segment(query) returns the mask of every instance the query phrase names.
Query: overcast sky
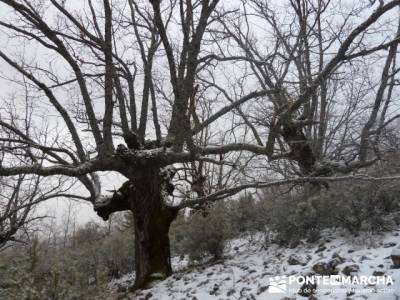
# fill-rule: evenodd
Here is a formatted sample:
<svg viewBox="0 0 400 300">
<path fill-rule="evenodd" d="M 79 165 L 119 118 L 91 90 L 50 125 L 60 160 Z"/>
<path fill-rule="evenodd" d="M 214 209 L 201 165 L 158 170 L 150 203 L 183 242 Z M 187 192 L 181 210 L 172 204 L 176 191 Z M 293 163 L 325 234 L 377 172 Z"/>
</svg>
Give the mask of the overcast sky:
<svg viewBox="0 0 400 300">
<path fill-rule="evenodd" d="M 0 102 L 8 98 L 15 93 L 18 88 L 17 85 L 11 83 L 3 76 L 13 78 L 16 76 L 21 79 L 20 75 L 14 75 L 16 73 L 2 60 L 0 60 L 0 74 L 4 77 L 0 79 L 0 88 L 2 92 L 0 95 Z M 86 204 L 75 202 L 75 211 L 78 222 L 81 223 L 92 220 L 101 220 L 94 212 L 91 204 Z M 51 200 L 41 206 L 38 212 L 39 213 L 50 210 L 54 213 L 56 217 L 62 219 L 68 206 L 65 200 L 61 198 L 61 201 Z M 118 188 L 120 184 L 124 179 L 115 173 L 102 173 L 101 176 L 103 185 L 102 189 L 104 194 L 108 190 L 112 190 Z M 12 54 L 14 49 L 20 50 L 23 45 L 14 40 L 10 41 L 4 33 L 0 31 L 0 46 L 3 51 L 9 54 Z M 40 60 L 48 60 L 52 57 L 45 50 L 31 47 L 25 51 L 28 55 L 35 56 Z M 0 4 L 0 19 L 8 18 L 10 14 L 9 8 L 2 4 Z M 67 1 L 68 5 L 82 5 L 80 1 Z M 82 189 L 81 194 L 88 195 L 87 191 Z M 45 117 L 50 118 L 50 115 Z"/>
<path fill-rule="evenodd" d="M 17 78 L 19 81 L 22 77 L 11 68 L 7 63 L 0 59 L 0 90 L 2 91 L 0 95 L 0 110 L 5 100 L 8 99 L 16 93 L 23 92 L 20 86 L 12 83 L 9 79 Z M 64 198 L 59 199 L 52 199 L 41 204 L 36 210 L 36 214 L 41 215 L 49 215 L 55 217 L 57 223 L 61 223 L 64 219 L 70 203 Z M 102 222 L 104 221 L 94 212 L 92 204 L 84 201 L 71 201 L 74 214 L 78 223 L 81 224 L 91 221 Z M 103 193 L 108 194 L 107 190 L 117 189 L 123 181 L 123 177 L 119 174 L 107 172 L 98 173 L 101 178 Z M 0 27 L 0 48 L 8 54 L 13 54 L 14 50 L 20 53 L 22 45 L 19 41 L 9 40 L 4 31 Z M 24 52 L 42 61 L 50 58 L 43 48 L 38 48 L 28 45 Z M 2 20 L 10 18 L 10 9 L 2 3 L 0 3 L 0 19 Z M 83 186 L 78 194 L 83 195 L 89 195 L 88 191 Z M 78 6 L 80 1 L 68 1 L 70 4 Z"/>
</svg>

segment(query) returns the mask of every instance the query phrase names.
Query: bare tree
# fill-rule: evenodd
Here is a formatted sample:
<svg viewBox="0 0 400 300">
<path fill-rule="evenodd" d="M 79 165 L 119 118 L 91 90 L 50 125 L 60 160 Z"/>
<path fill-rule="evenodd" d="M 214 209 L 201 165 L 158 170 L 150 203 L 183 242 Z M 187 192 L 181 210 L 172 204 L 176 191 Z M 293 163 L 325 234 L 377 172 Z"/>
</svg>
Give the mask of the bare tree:
<svg viewBox="0 0 400 300">
<path fill-rule="evenodd" d="M 63 180 L 59 178 L 55 184 L 54 180 L 52 188 L 46 188 L 47 183 L 45 179 L 39 176 L 35 176 L 24 174 L 13 177 L 0 179 L 1 186 L 0 193 L 0 249 L 10 244 L 7 242 L 24 242 L 18 239 L 18 233 L 22 233 L 29 234 L 33 223 L 46 217 L 40 214 L 35 214 L 34 209 L 41 203 L 50 199 L 64 197 L 70 197 L 71 195 L 63 192 L 69 189 Z"/>
<path fill-rule="evenodd" d="M 20 229 L 27 227 L 32 220 L 28 217 L 32 207 L 36 202 L 33 196 L 22 195 L 21 186 L 24 179 L 24 175 L 20 175 L 16 180 L 16 186 L 8 186 L 8 184 L 2 180 L 1 200 L 0 205 L 1 205 L 0 226 L 0 249 L 6 246 L 7 242 L 17 240 L 15 236 Z M 8 196 L 6 189 L 10 189 Z M 34 188 L 38 188 L 37 182 Z"/>
<path fill-rule="evenodd" d="M 315 183 L 361 178 L 353 175 L 334 177 L 335 173 L 349 173 L 370 165 L 380 158 L 379 134 L 396 116 L 391 114 L 395 84 L 397 47 L 399 40 L 397 16 L 392 18 L 400 0 L 393 0 L 372 5 L 357 1 L 351 11 L 327 0 L 286 1 L 284 5 L 289 12 L 284 23 L 279 7 L 270 7 L 269 2 L 257 0 L 225 3 L 217 0 L 123 1 L 85 1 L 81 3 L 54 0 L 42 1 L 1 0 L 2 6 L 11 12 L 0 23 L 12 43 L 18 43 L 14 54 L 8 49 L 0 51 L 0 57 L 30 83 L 29 89 L 40 101 L 34 111 L 44 107 L 56 116 L 51 124 L 60 124 L 44 139 L 32 129 L 22 131 L 11 105 L 8 113 L 14 117 L 1 117 L 0 126 L 18 136 L 18 142 L 4 136 L 7 143 L 28 145 L 17 151 L 5 151 L 0 170 L 1 176 L 21 176 L 26 175 L 75 177 L 88 191 L 97 213 L 106 220 L 115 211 L 130 210 L 134 214 L 136 271 L 135 289 L 145 287 L 171 274 L 168 230 L 179 209 L 194 207 L 232 195 L 246 188 L 268 187 L 285 184 Z M 191 169 L 191 185 L 197 179 L 204 183 L 211 166 L 217 166 L 218 175 L 208 190 L 194 190 L 197 196 L 175 204 L 171 198 L 180 170 Z M 99 171 L 113 171 L 125 176 L 128 180 L 110 196 L 102 196 Z M 375 71 L 380 69 L 381 76 L 377 80 L 370 74 L 353 78 L 366 60 L 370 62 L 376 58 Z M 328 7 L 337 12 L 334 26 L 324 20 Z M 19 43 L 37 47 L 40 51 L 37 56 L 19 47 Z M 386 33 L 377 36 L 376 31 L 383 27 Z M 39 119 L 34 127 L 48 122 Z M 374 95 L 372 108 L 369 98 Z"/>
<path fill-rule="evenodd" d="M 0 177 L 0 249 L 12 245 L 11 241 L 23 242 L 28 238 L 38 221 L 46 217 L 45 215 L 36 213 L 36 209 L 40 203 L 50 199 L 59 198 L 74 198 L 87 200 L 87 197 L 70 194 L 69 190 L 73 187 L 76 180 L 72 180 L 59 176 L 54 176 L 51 180 L 39 175 L 31 174 L 20 174 L 10 177 Z M 10 163 L 20 163 L 29 164 L 36 163 L 41 164 L 45 161 L 44 157 L 38 154 L 36 147 L 38 147 L 34 139 L 31 135 L 34 126 L 32 104 L 36 99 L 29 94 L 27 82 L 23 79 L 21 83 L 22 89 L 22 95 L 24 98 L 24 108 L 19 110 L 14 97 L 2 107 L 1 113 L 2 133 L 0 137 L 1 144 L 0 163 L 8 159 Z M 39 137 L 46 140 L 47 134 L 47 130 L 38 131 Z M 44 153 L 48 153 L 49 148 L 43 147 Z"/>
</svg>

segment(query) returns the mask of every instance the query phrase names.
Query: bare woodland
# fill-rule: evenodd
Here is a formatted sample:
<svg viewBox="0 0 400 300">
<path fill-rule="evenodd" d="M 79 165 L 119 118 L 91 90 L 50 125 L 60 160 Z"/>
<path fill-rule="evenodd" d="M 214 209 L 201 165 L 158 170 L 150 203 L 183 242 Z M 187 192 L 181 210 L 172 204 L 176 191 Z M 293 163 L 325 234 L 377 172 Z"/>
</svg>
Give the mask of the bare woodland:
<svg viewBox="0 0 400 300">
<path fill-rule="evenodd" d="M 391 140 L 399 114 L 398 45 L 400 41 L 400 0 L 372 1 L 290 0 L 286 1 L 150 0 L 59 1 L 55 0 L 27 1 L 1 0 L 0 28 L 6 45 L 0 49 L 2 80 L 17 92 L 1 95 L 0 120 L 0 166 L 1 186 L 0 245 L 13 238 L 16 231 L 34 218 L 29 212 L 35 204 L 56 197 L 73 198 L 91 202 L 98 215 L 106 221 L 113 212 L 129 210 L 134 216 L 136 288 L 143 288 L 172 274 L 168 230 L 181 209 L 203 210 L 207 204 L 239 193 L 243 190 L 304 184 L 311 190 L 328 188 L 331 181 L 364 181 L 399 180 L 397 173 L 390 177 L 368 177 L 363 170 L 394 152 Z M 104 190 L 98 174 L 105 171 L 122 174 L 127 180 L 114 191 Z"/>
</svg>

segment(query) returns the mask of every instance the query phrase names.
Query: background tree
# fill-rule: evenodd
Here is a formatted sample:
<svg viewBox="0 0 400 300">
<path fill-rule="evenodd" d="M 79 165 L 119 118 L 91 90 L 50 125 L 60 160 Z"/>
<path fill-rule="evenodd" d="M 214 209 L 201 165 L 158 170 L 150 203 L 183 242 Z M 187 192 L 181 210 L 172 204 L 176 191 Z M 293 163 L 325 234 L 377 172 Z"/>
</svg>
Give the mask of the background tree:
<svg viewBox="0 0 400 300">
<path fill-rule="evenodd" d="M 34 209 L 42 202 L 49 199 L 66 196 L 61 191 L 63 188 L 63 182 L 61 181 L 49 190 L 44 189 L 45 185 L 45 180 L 39 176 L 32 176 L 23 174 L 10 178 L 0 178 L 0 189 L 0 250 L 8 246 L 7 242 L 14 241 L 24 242 L 18 235 L 20 233 L 30 234 L 34 227 L 34 222 L 46 217 L 42 215 L 34 214 Z"/>
<path fill-rule="evenodd" d="M 50 199 L 62 197 L 68 198 L 73 197 L 87 200 L 87 197 L 75 196 L 68 192 L 74 184 L 76 180 L 69 180 L 65 177 L 55 176 L 50 180 L 38 175 L 32 174 L 20 174 L 10 177 L 0 177 L 0 249 L 4 249 L 11 244 L 7 242 L 14 241 L 25 242 L 35 228 L 38 221 L 44 218 L 43 214 L 35 212 L 40 203 Z M 28 90 L 27 82 L 23 80 L 20 85 L 23 87 L 21 96 L 24 97 L 24 105 L 20 111 L 14 97 L 1 108 L 1 117 L 2 134 L 0 138 L 1 144 L 0 163 L 13 152 L 15 162 L 30 164 L 33 163 L 44 163 L 44 158 L 36 152 L 39 146 L 31 135 L 34 126 L 32 112 L 33 114 L 32 103 L 36 99 L 30 97 Z M 41 136 L 42 139 L 46 139 L 47 135 L 46 129 L 35 133 Z M 51 147 L 41 149 L 48 153 Z"/>
<path fill-rule="evenodd" d="M 37 100 L 33 108 L 36 118 L 33 126 L 24 132 L 16 118 L 15 105 L 27 105 L 19 99 L 1 114 L 0 127 L 12 132 L 28 146 L 18 151 L 4 151 L 0 172 L 2 176 L 36 175 L 74 177 L 87 189 L 98 214 L 106 220 L 114 211 L 131 210 L 134 216 L 136 288 L 145 287 L 171 274 L 168 229 L 180 209 L 194 207 L 235 194 L 246 188 L 268 187 L 285 184 L 316 183 L 348 179 L 377 180 L 353 176 L 332 177 L 336 173 L 349 173 L 380 160 L 380 138 L 386 126 L 396 118 L 394 107 L 397 45 L 399 41 L 397 8 L 400 0 L 375 3 L 366 2 L 290 1 L 272 6 L 264 1 L 223 2 L 218 0 L 124 1 L 25 1 L 1 0 L 1 9 L 7 12 L 0 22 L 10 44 L 0 54 L 3 62 L 17 72 L 7 76 L 17 87 L 22 76 L 29 84 L 29 90 Z M 174 203 L 173 190 L 189 164 L 192 169 L 189 176 L 212 176 L 200 173 L 211 165 L 220 166 L 218 178 L 207 185 L 216 187 Z M 128 180 L 110 196 L 102 196 L 100 171 L 111 171 L 123 175 Z M 51 125 L 48 135 L 39 134 Z M 7 143 L 18 143 L 4 135 Z"/>
</svg>

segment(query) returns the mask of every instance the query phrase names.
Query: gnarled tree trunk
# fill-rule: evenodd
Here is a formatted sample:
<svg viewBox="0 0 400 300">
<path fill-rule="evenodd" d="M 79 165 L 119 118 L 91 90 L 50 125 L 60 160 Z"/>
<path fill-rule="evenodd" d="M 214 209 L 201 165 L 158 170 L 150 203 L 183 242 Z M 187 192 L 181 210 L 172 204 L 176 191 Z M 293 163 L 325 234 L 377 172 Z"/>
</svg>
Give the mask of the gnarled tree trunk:
<svg viewBox="0 0 400 300">
<path fill-rule="evenodd" d="M 170 245 L 168 233 L 172 221 L 176 218 L 178 210 L 165 206 L 165 199 L 168 195 L 168 186 L 169 182 L 156 170 L 152 170 L 140 179 L 135 181 L 134 185 L 131 189 L 131 195 L 129 199 L 134 218 L 135 234 L 135 265 L 136 277 L 134 289 L 141 288 L 149 288 L 157 281 L 164 279 L 172 273 L 170 258 Z"/>
<path fill-rule="evenodd" d="M 173 187 L 170 181 L 173 175 L 170 170 L 166 169 L 161 170 L 157 169 L 146 169 L 139 173 L 135 178 L 124 183 L 120 189 L 115 192 L 113 196 L 104 200 L 96 205 L 95 209 L 102 218 L 107 220 L 110 214 L 117 211 L 126 210 L 131 210 L 134 217 L 135 251 L 135 266 L 136 276 L 135 283 L 131 290 L 150 288 L 156 282 L 162 280 L 171 275 L 172 271 L 170 257 L 169 229 L 172 222 L 176 217 L 179 210 L 166 206 L 167 196 L 172 193 Z"/>
</svg>

